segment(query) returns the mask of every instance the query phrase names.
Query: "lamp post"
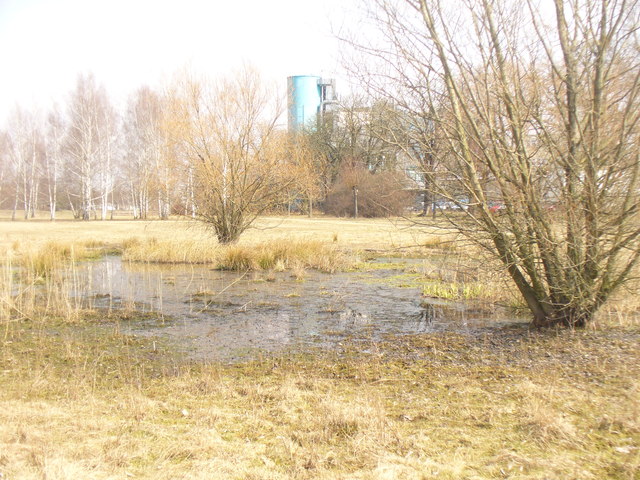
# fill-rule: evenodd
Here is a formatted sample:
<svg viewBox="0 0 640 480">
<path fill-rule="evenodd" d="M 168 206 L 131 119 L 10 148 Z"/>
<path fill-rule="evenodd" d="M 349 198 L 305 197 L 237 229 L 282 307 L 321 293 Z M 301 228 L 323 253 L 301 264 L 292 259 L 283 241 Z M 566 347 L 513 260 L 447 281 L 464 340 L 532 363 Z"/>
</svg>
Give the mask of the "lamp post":
<svg viewBox="0 0 640 480">
<path fill-rule="evenodd" d="M 358 190 L 357 186 L 354 185 L 352 188 L 353 192 L 354 204 L 354 218 L 358 218 Z"/>
</svg>

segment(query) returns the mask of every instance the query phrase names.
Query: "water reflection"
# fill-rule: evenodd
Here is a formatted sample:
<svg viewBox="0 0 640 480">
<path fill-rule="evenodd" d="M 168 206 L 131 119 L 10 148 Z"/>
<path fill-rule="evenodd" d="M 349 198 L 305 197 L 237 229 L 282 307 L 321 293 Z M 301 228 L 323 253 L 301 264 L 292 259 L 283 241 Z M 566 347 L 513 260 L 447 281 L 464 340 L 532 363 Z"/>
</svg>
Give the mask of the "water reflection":
<svg viewBox="0 0 640 480">
<path fill-rule="evenodd" d="M 492 312 L 470 311 L 464 305 L 423 299 L 418 288 L 398 288 L 382 281 L 385 276 L 397 275 L 397 271 L 377 271 L 373 274 L 344 273 L 330 275 L 310 271 L 304 281 L 296 281 L 286 272 L 274 274 L 219 272 L 205 266 L 128 264 L 117 257 L 108 257 L 104 261 L 88 263 L 74 274 L 79 276 L 74 294 L 85 298 L 98 308 L 133 307 L 142 311 L 161 312 L 168 320 L 162 327 L 157 322 L 137 323 L 128 326 L 129 332 L 141 335 L 165 335 L 182 343 L 193 357 L 205 359 L 229 359 L 245 358 L 253 351 L 312 345 L 330 348 L 337 345 L 346 338 L 376 340 L 389 333 L 400 334 L 429 332 L 446 330 L 469 331 L 495 324 L 496 318 Z"/>
</svg>

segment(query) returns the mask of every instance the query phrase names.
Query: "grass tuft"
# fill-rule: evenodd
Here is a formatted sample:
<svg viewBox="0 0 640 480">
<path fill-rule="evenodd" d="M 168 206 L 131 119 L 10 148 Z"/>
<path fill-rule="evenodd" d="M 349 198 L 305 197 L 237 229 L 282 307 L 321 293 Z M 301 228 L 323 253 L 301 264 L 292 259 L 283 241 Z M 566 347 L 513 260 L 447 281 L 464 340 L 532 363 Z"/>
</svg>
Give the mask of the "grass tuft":
<svg viewBox="0 0 640 480">
<path fill-rule="evenodd" d="M 154 237 L 143 239 L 134 237 L 124 241 L 122 245 L 123 255 L 123 260 L 134 262 L 141 262 L 167 264 L 189 263 L 198 264 L 209 264 L 218 262 L 220 252 L 220 248 L 217 243 L 212 240 L 182 240 L 177 241 L 169 240 L 160 240 Z"/>
<path fill-rule="evenodd" d="M 134 237 L 123 244 L 123 260 L 138 262 L 163 263 L 198 263 L 211 264 L 222 270 L 243 271 L 275 271 L 294 270 L 299 272 L 305 268 L 310 268 L 325 272 L 332 272 L 349 269 L 354 262 L 353 258 L 334 245 L 317 241 L 303 240 L 274 240 L 268 243 L 252 245 L 235 245 L 223 246 L 211 241 L 172 242 L 167 240 L 161 241 L 153 238 L 142 241 Z"/>
<path fill-rule="evenodd" d="M 502 292 L 496 290 L 496 286 L 488 283 L 476 282 L 453 282 L 449 283 L 434 281 L 429 281 L 423 285 L 423 295 L 427 297 L 438 298 L 449 300 L 494 300 L 499 297 Z"/>
<path fill-rule="evenodd" d="M 281 240 L 255 246 L 231 246 L 224 249 L 219 264 L 220 268 L 230 270 L 272 270 L 276 271 L 291 270 L 299 270 L 303 268 L 311 268 L 326 272 L 332 272 L 349 268 L 351 264 L 351 259 L 334 246 L 315 241 L 289 241 Z"/>
<path fill-rule="evenodd" d="M 434 249 L 439 250 L 443 252 L 456 252 L 458 249 L 457 239 L 435 235 L 430 237 L 423 241 L 422 246 L 428 249 Z"/>
<path fill-rule="evenodd" d="M 40 278 L 49 277 L 55 269 L 74 261 L 87 255 L 84 247 L 80 245 L 76 245 L 52 241 L 44 244 L 44 246 L 36 250 L 29 250 L 20 257 L 20 264 L 24 275 Z"/>
</svg>

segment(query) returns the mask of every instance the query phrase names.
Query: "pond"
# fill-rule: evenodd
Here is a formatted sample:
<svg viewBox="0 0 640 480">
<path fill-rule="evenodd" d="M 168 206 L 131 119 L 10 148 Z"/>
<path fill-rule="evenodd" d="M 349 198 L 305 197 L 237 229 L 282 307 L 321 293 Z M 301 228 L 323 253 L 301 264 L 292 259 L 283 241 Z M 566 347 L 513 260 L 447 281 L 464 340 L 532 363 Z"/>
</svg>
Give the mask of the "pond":
<svg viewBox="0 0 640 480">
<path fill-rule="evenodd" d="M 459 303 L 423 298 L 418 287 L 396 286 L 390 279 L 398 276 L 399 270 L 407 260 L 397 260 L 398 264 L 363 272 L 328 274 L 308 270 L 303 279 L 295 279 L 290 272 L 252 272 L 242 273 L 213 270 L 207 266 L 159 265 L 122 262 L 119 256 L 110 256 L 100 261 L 83 264 L 75 273 L 77 289 L 74 294 L 89 299 L 93 307 L 109 309 L 128 308 L 161 314 L 150 320 L 130 323 L 121 327 L 126 333 L 166 337 L 183 348 L 190 357 L 201 360 L 235 361 L 250 358 L 264 351 L 303 350 L 309 347 L 340 348 L 343 342 L 374 342 L 392 334 L 397 335 L 444 331 L 475 333 L 518 320 L 506 312 Z"/>
</svg>

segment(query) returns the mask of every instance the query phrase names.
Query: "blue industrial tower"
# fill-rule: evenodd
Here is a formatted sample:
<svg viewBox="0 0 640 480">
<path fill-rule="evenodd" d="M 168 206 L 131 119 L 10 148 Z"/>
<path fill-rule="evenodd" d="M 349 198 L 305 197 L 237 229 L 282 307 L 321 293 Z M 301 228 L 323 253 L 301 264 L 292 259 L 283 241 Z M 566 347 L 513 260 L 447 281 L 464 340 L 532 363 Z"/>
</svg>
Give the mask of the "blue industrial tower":
<svg viewBox="0 0 640 480">
<path fill-rule="evenodd" d="M 288 76 L 288 128 L 290 132 L 298 131 L 304 128 L 315 128 L 322 117 L 330 110 L 335 103 L 335 79 L 323 79 L 318 76 L 306 75 Z"/>
</svg>

